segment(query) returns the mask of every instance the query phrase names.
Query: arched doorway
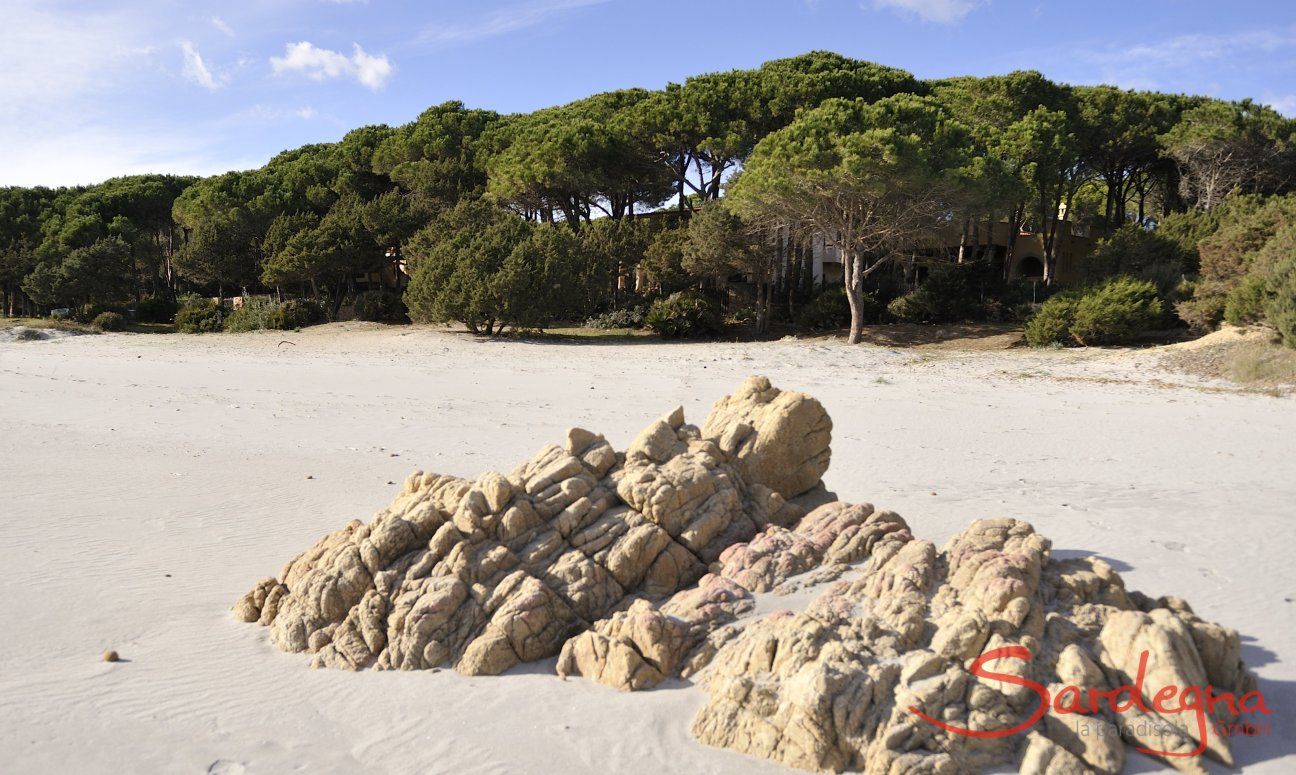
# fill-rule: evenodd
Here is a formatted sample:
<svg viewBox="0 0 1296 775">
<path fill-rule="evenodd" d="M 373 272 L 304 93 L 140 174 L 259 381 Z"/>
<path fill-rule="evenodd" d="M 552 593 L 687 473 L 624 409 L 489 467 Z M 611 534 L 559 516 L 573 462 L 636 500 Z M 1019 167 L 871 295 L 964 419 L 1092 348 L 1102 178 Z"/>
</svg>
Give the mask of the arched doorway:
<svg viewBox="0 0 1296 775">
<path fill-rule="evenodd" d="M 1016 273 L 1018 277 L 1030 279 L 1035 278 L 1043 278 L 1044 274 L 1044 266 L 1042 262 L 1039 258 L 1032 256 L 1026 256 L 1021 259 L 1018 264 Z"/>
</svg>

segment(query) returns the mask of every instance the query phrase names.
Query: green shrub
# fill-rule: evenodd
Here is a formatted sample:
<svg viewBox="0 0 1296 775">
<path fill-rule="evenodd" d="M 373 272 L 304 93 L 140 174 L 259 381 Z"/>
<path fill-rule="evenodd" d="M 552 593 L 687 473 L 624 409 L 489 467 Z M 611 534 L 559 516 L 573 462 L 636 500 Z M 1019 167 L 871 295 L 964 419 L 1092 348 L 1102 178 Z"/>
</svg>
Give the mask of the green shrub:
<svg viewBox="0 0 1296 775">
<path fill-rule="evenodd" d="M 1188 249 L 1170 234 L 1174 228 L 1149 230 L 1138 224 L 1129 224 L 1118 230 L 1102 242 L 1080 265 L 1080 273 L 1086 283 L 1098 283 L 1116 276 L 1130 276 L 1154 282 L 1163 294 L 1170 292 L 1182 279 L 1186 267 L 1195 267 L 1198 261 L 1195 252 L 1195 245 Z"/>
<path fill-rule="evenodd" d="M 796 325 L 800 328 L 810 330 L 836 330 L 849 326 L 851 318 L 849 301 L 843 288 L 837 287 L 825 289 L 800 308 L 796 316 Z M 877 322 L 883 308 L 874 295 L 865 293 L 861 297 L 862 315 L 865 323 Z"/>
<path fill-rule="evenodd" d="M 646 246 L 639 267 L 648 283 L 664 292 L 678 292 L 697 281 L 684 267 L 685 252 L 690 240 L 687 226 L 661 229 Z"/>
<path fill-rule="evenodd" d="M 129 312 L 125 308 L 119 305 L 113 305 L 94 303 L 92 304 L 84 304 L 76 308 L 73 313 L 73 318 L 78 322 L 85 324 L 93 324 L 93 321 L 106 312 L 116 313 L 125 317 Z"/>
<path fill-rule="evenodd" d="M 372 322 L 404 322 L 408 320 L 407 310 L 404 302 L 398 294 L 380 290 L 361 292 L 355 297 L 354 313 L 357 320 Z"/>
<path fill-rule="evenodd" d="M 241 305 L 229 313 L 224 320 L 224 331 L 239 333 L 273 328 L 270 320 L 272 312 L 278 305 L 269 297 L 244 297 Z"/>
<path fill-rule="evenodd" d="M 1225 317 L 1229 299 L 1234 290 L 1250 276 L 1265 276 L 1271 266 L 1281 262 L 1283 256 L 1296 251 L 1296 195 L 1266 197 L 1249 195 L 1230 198 L 1212 214 L 1216 219 L 1216 229 L 1198 242 L 1200 261 L 1200 280 L 1195 287 L 1193 297 L 1175 305 L 1176 313 L 1197 331 L 1207 331 L 1216 328 Z M 1245 300 L 1238 298 L 1235 304 L 1237 313 L 1246 313 Z"/>
<path fill-rule="evenodd" d="M 685 291 L 654 301 L 646 316 L 645 325 L 666 339 L 707 337 L 717 335 L 721 328 L 721 315 L 717 304 L 699 293 Z"/>
<path fill-rule="evenodd" d="M 1217 328 L 1224 319 L 1227 298 L 1224 294 L 1201 292 L 1202 285 L 1198 283 L 1192 295 L 1176 303 L 1174 307 L 1176 315 L 1196 332 L 1208 332 Z"/>
<path fill-rule="evenodd" d="M 257 330 L 293 330 L 321 322 L 324 316 L 322 308 L 314 301 L 295 299 L 278 304 L 268 297 L 250 297 L 244 299 L 243 304 L 226 318 L 224 326 L 225 330 L 231 332 L 245 332 Z"/>
<path fill-rule="evenodd" d="M 326 318 L 323 308 L 314 301 L 306 299 L 292 299 L 274 306 L 268 314 L 266 328 L 276 330 L 293 330 L 324 322 Z"/>
<path fill-rule="evenodd" d="M 216 302 L 200 300 L 182 307 L 176 314 L 175 319 L 176 327 L 180 332 L 193 334 L 218 332 L 223 330 L 223 311 Z"/>
<path fill-rule="evenodd" d="M 1218 230 L 1199 243 L 1202 279 L 1216 283 L 1225 294 L 1251 270 L 1255 260 L 1267 243 L 1296 222 L 1296 196 L 1272 197 L 1244 196 L 1230 199 L 1226 204 L 1227 213 L 1221 221 Z"/>
<path fill-rule="evenodd" d="M 1080 294 L 1076 292 L 1065 292 L 1053 296 L 1043 303 L 1038 310 L 1027 322 L 1024 333 L 1027 343 L 1034 347 L 1042 347 L 1075 344 L 1069 332 L 1074 322 Z"/>
<path fill-rule="evenodd" d="M 1028 302 L 1021 302 L 1005 308 L 1000 318 L 996 318 L 997 321 L 1022 324 L 1030 320 L 1035 311 L 1034 305 Z"/>
<path fill-rule="evenodd" d="M 641 328 L 644 324 L 646 312 L 643 306 L 635 306 L 611 310 L 587 318 L 583 325 L 587 328 L 602 329 Z"/>
<path fill-rule="evenodd" d="M 171 299 L 160 296 L 156 296 L 143 299 L 135 305 L 135 318 L 138 322 L 151 323 L 168 323 L 172 322 L 179 308 L 179 304 Z"/>
<path fill-rule="evenodd" d="M 998 293 L 1002 288 L 1003 282 L 997 273 L 987 277 L 988 262 L 970 262 L 963 264 L 936 266 L 916 291 L 916 307 L 925 310 L 926 320 L 914 322 L 948 323 L 979 319 L 984 317 L 984 299 L 989 288 Z"/>
<path fill-rule="evenodd" d="M 1118 344 L 1130 341 L 1146 331 L 1153 330 L 1161 323 L 1165 310 L 1155 284 L 1150 281 L 1120 276 L 1084 293 L 1076 305 L 1074 322 L 1069 330 L 1072 337 L 1082 345 Z"/>
<path fill-rule="evenodd" d="M 536 225 L 483 200 L 464 202 L 413 236 L 405 249 L 412 264 L 412 276 L 403 298 L 416 322 L 462 322 L 471 332 L 493 335 L 507 328 L 542 328 L 553 321 L 578 319 L 586 315 L 585 300 L 590 297 L 577 238 L 571 229 L 544 224 Z"/>
<path fill-rule="evenodd" d="M 926 278 L 918 288 L 893 300 L 887 307 L 888 314 L 898 322 L 917 323 L 951 323 L 1002 317 L 1004 309 L 1020 302 L 1029 300 L 1030 288 L 1020 283 L 1004 283 L 996 268 L 984 261 L 972 261 L 961 264 L 945 264 L 932 267 Z"/>
<path fill-rule="evenodd" d="M 931 316 L 931 311 L 924 303 L 924 299 L 918 292 L 914 291 L 898 297 L 887 304 L 887 314 L 896 321 L 906 323 L 921 323 L 928 322 Z"/>
<path fill-rule="evenodd" d="M 1233 325 L 1242 326 L 1262 322 L 1265 317 L 1264 305 L 1268 294 L 1268 283 L 1265 277 L 1257 274 L 1253 274 L 1245 277 L 1227 296 L 1224 312 L 1224 320 Z"/>
<path fill-rule="evenodd" d="M 746 326 L 755 324 L 758 318 L 758 313 L 755 307 L 751 306 L 743 306 L 727 312 L 723 315 L 723 323 L 727 326 Z"/>
<path fill-rule="evenodd" d="M 1296 349 L 1296 254 L 1290 254 L 1284 260 L 1270 268 L 1268 280 L 1269 293 L 1264 302 L 1263 309 L 1267 322 L 1276 328 L 1282 337 L 1283 343 L 1288 347 Z"/>
<path fill-rule="evenodd" d="M 108 311 L 99 314 L 92 320 L 91 326 L 101 331 L 112 332 L 125 330 L 126 324 L 126 319 L 122 314 Z"/>
</svg>

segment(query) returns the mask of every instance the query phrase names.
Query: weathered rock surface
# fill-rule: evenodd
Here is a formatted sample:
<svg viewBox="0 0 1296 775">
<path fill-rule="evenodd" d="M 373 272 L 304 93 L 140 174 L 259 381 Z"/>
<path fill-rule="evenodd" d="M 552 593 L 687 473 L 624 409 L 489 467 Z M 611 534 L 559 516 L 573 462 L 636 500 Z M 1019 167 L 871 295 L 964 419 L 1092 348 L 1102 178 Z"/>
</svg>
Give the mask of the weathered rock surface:
<svg viewBox="0 0 1296 775">
<path fill-rule="evenodd" d="M 734 457 L 741 472 L 751 480 L 761 482 L 787 498 L 809 491 L 819 483 L 830 463 L 831 419 L 817 400 L 802 393 L 781 391 L 763 377 L 751 377 L 738 392 L 717 402 L 703 428 L 703 435 L 716 439 L 722 450 Z"/>
<path fill-rule="evenodd" d="M 340 668 L 421 669 L 450 664 L 468 674 L 498 674 L 516 664 L 557 655 L 566 641 L 615 611 L 635 611 L 695 584 L 731 545 L 748 540 L 770 525 L 794 525 L 805 513 L 784 499 L 816 488 L 821 482 L 807 473 L 827 466 L 828 415 L 812 398 L 771 388 L 767 380 L 752 377 L 738 393 L 721 401 L 707 424 L 709 435 L 686 423 L 680 409 L 649 425 L 621 455 L 601 436 L 579 429 L 571 430 L 564 446 L 550 445 L 507 475 L 489 471 L 473 481 L 419 472 L 409 478 L 397 499 L 366 525 L 354 520 L 290 562 L 277 577 L 259 582 L 234 608 L 237 618 L 270 626 L 272 642 L 285 651 L 314 653 L 314 665 Z M 793 482 L 782 468 L 772 488 L 761 477 L 777 449 L 780 465 L 799 472 Z M 773 404 L 795 410 L 793 417 L 772 414 Z M 661 615 L 673 623 L 677 621 L 668 605 Z M 657 665 L 677 670 L 675 661 Z"/>
<path fill-rule="evenodd" d="M 567 643 L 558 662 L 559 675 L 582 675 L 615 688 L 629 691 L 650 688 L 671 675 L 687 677 L 708 663 L 722 644 L 738 636 L 739 627 L 725 627 L 755 606 L 752 594 L 772 590 L 796 576 L 816 569 L 839 568 L 867 557 L 876 544 L 896 532 L 910 538 L 906 524 L 892 512 L 875 512 L 872 506 L 831 503 L 812 511 L 792 530 L 771 523 L 749 542 L 735 544 L 723 551 L 707 577 L 695 588 L 679 593 L 659 607 L 638 600 L 627 612 L 615 614 Z"/>
<path fill-rule="evenodd" d="M 1096 713 L 1059 713 L 1052 710 L 1027 733 L 1001 737 L 961 735 L 924 720 L 913 709 L 960 730 L 991 734 L 1014 729 L 1040 707 L 1040 697 L 1025 681 L 1034 681 L 1055 696 L 1070 686 L 1108 691 L 1135 683 L 1142 652 L 1150 654 L 1141 694 L 1146 704 L 1164 687 L 1210 686 L 1240 696 L 1256 686 L 1240 660 L 1237 633 L 1198 620 L 1182 602 L 1127 593 L 1117 573 L 1099 559 L 1056 561 L 1050 558 L 1050 543 L 1025 523 L 1009 520 L 978 521 L 941 551 L 901 530 L 890 531 L 873 543 L 860 579 L 832 584 L 805 612 L 776 614 L 750 624 L 718 651 L 700 677 L 711 698 L 692 723 L 699 740 L 809 770 L 942 773 L 969 772 L 1016 762 L 1023 773 L 1118 773 L 1126 758 L 1118 730 L 1171 729 L 1154 737 L 1123 731 L 1135 745 L 1172 753 L 1191 753 L 1200 738 L 1196 716 L 1189 712 L 1160 716 L 1153 712 L 1113 713 L 1104 700 Z M 970 670 L 972 660 L 990 650 L 1023 647 L 1031 657 L 990 660 L 983 668 L 1010 680 L 979 676 Z M 1228 765 L 1232 761 L 1226 741 L 1208 731 L 1206 755 Z M 1200 758 L 1164 757 L 1168 764 L 1187 772 L 1203 772 Z"/>
<path fill-rule="evenodd" d="M 896 514 L 832 500 L 804 512 L 824 499 L 831 423 L 819 402 L 754 377 L 716 406 L 700 430 L 677 410 L 646 427 L 622 454 L 600 436 L 577 428 L 506 475 L 490 471 L 474 480 L 416 472 L 394 502 L 366 524 L 353 520 L 258 584 L 233 607 L 237 618 L 270 627 L 271 641 L 285 651 L 312 653 L 315 667 L 413 669 L 452 665 L 466 674 L 499 674 L 517 664 L 556 656 L 559 676 L 581 676 L 627 692 L 649 689 L 670 678 L 692 679 L 710 697 L 691 724 L 700 741 L 810 770 L 945 774 L 1015 765 L 1024 773 L 1116 775 L 1125 767 L 1126 744 L 1165 752 L 1166 763 L 1187 773 L 1205 772 L 1197 749 L 1225 764 L 1233 762 L 1228 743 L 1213 731 L 1213 722 L 1236 718 L 1223 703 L 1203 722 L 1191 709 L 1158 713 L 1151 699 L 1163 690 L 1208 686 L 1239 697 L 1257 688 L 1234 631 L 1200 620 L 1184 601 L 1127 591 L 1119 575 L 1100 558 L 1054 560 L 1049 541 L 1024 522 L 1002 519 L 977 521 L 942 548 L 917 538 Z M 805 609 L 756 616 L 758 594 L 822 588 Z M 1140 683 L 1142 701 L 1070 712 L 1091 695 Z M 974 662 L 992 650 L 1006 650 L 977 670 Z M 1043 706 L 1042 692 L 1069 704 Z"/>
<path fill-rule="evenodd" d="M 892 512 L 875 512 L 871 505 L 853 505 L 835 502 L 817 508 L 791 529 L 772 524 L 749 542 L 732 545 L 722 553 L 714 570 L 754 592 L 765 592 L 794 576 L 826 564 L 851 564 L 868 557 L 875 543 L 889 533 L 908 529 L 904 522 Z"/>
<path fill-rule="evenodd" d="M 708 574 L 693 588 L 680 592 L 658 607 L 642 599 L 636 601 L 625 611 L 615 613 L 566 643 L 558 660 L 557 671 L 560 676 L 583 675 L 606 685 L 627 691 L 651 688 L 669 676 L 690 674 L 694 664 L 709 662 L 719 645 L 712 635 L 755 607 L 755 601 L 748 590 L 728 579 Z M 719 642 L 737 634 L 735 629 Z"/>
</svg>

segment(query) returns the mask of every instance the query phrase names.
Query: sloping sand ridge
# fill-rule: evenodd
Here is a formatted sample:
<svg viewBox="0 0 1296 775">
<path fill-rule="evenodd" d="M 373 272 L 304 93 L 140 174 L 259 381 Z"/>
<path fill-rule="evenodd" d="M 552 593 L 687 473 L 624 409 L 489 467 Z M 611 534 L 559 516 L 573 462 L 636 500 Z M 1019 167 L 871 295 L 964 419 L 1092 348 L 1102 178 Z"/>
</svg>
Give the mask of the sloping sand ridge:
<svg viewBox="0 0 1296 775">
<path fill-rule="evenodd" d="M 987 651 L 1019 646 L 1032 658 L 997 661 L 992 668 L 1045 686 L 1111 689 L 1136 682 L 1143 652 L 1149 653 L 1141 687 L 1149 698 L 1165 687 L 1211 686 L 1240 696 L 1255 689 L 1235 632 L 1199 620 L 1185 602 L 1127 592 L 1113 569 L 1097 558 L 1053 560 L 1049 542 L 1023 521 L 977 521 L 942 549 L 913 537 L 900 516 L 835 501 L 811 510 L 829 461 L 830 420 L 818 401 L 753 378 L 716 406 L 701 429 L 687 424 L 680 409 L 647 427 L 623 454 L 590 431 L 571 430 L 563 447 L 550 446 L 507 476 L 490 472 L 473 481 L 430 474 L 412 475 L 398 498 L 367 525 L 354 521 L 290 562 L 277 578 L 263 580 L 235 606 L 236 616 L 270 626 L 273 643 L 290 652 L 310 651 L 319 667 L 418 669 L 451 664 L 465 674 L 497 674 L 517 664 L 559 655 L 558 670 L 625 689 L 647 688 L 679 674 L 705 684 L 711 698 L 692 724 L 700 740 L 808 769 L 860 768 L 872 772 L 960 772 L 1019 761 L 1023 772 L 1120 772 L 1125 761 L 1117 729 L 1186 772 L 1201 770 L 1197 749 L 1228 763 L 1229 745 L 1186 712 L 1155 720 L 1139 707 L 1091 715 L 1052 713 L 1024 736 L 975 736 L 940 728 L 913 709 L 954 729 L 993 734 L 1028 719 L 1040 700 L 1025 684 L 973 676 L 968 663 Z M 852 565 L 859 575 L 831 586 L 804 612 L 745 618 L 754 593 L 778 587 L 797 574 L 839 575 Z M 1219 706 L 1219 721 L 1232 719 L 1228 706 Z"/>
</svg>

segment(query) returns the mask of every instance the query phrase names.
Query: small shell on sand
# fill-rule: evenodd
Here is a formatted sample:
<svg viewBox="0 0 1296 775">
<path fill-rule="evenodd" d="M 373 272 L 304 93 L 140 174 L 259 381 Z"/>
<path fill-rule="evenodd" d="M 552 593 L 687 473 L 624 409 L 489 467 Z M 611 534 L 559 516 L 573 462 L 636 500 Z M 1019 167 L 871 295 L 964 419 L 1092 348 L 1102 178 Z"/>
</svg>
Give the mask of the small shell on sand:
<svg viewBox="0 0 1296 775">
<path fill-rule="evenodd" d="M 114 650 L 108 649 L 110 650 L 105 650 L 102 656 L 103 661 L 112 663 L 121 661 L 118 653 Z"/>
</svg>

